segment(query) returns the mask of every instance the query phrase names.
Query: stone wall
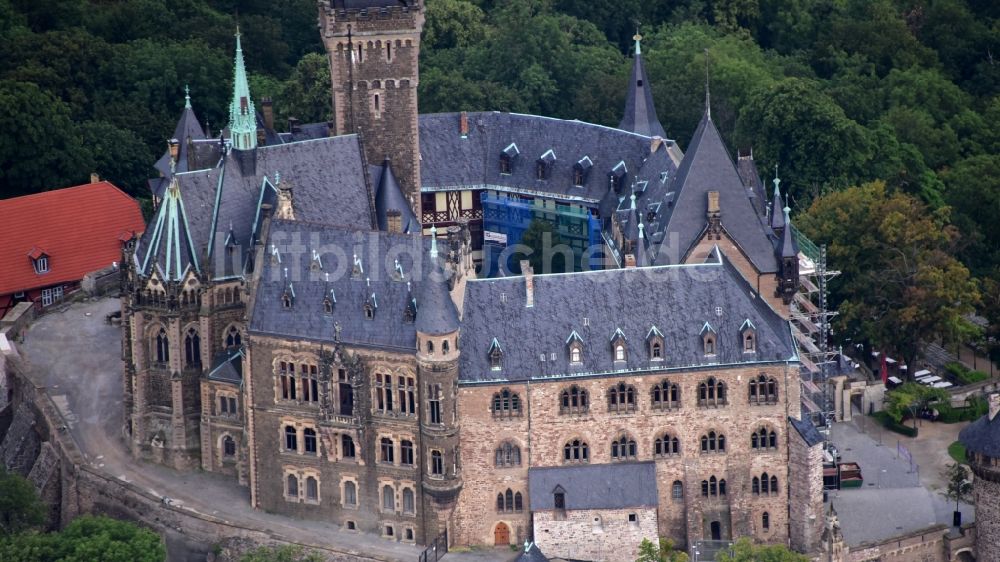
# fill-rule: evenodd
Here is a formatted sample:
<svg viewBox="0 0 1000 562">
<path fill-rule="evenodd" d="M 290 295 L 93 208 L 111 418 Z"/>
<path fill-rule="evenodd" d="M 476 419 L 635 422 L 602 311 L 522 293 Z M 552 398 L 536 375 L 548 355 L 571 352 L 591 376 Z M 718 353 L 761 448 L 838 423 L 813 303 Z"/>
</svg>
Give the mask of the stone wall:
<svg viewBox="0 0 1000 562">
<path fill-rule="evenodd" d="M 638 547 L 644 538 L 656 543 L 658 536 L 656 508 L 647 507 L 610 510 L 572 510 L 561 514 L 551 511 L 539 511 L 534 513 L 535 542 L 546 556 L 553 558 L 562 558 L 600 562 L 612 562 L 637 559 Z M 637 521 L 629 521 L 632 515 Z"/>
<path fill-rule="evenodd" d="M 789 519 L 791 523 L 789 530 L 790 547 L 799 552 L 812 552 L 818 544 L 822 532 L 823 520 L 823 480 L 822 465 L 823 461 L 822 442 L 809 447 L 794 429 L 789 435 Z"/>
<path fill-rule="evenodd" d="M 974 474 L 973 495 L 975 506 L 977 537 L 978 560 L 1000 560 L 1000 462 L 994 461 L 994 466 L 986 466 L 978 461 L 972 464 Z"/>
</svg>

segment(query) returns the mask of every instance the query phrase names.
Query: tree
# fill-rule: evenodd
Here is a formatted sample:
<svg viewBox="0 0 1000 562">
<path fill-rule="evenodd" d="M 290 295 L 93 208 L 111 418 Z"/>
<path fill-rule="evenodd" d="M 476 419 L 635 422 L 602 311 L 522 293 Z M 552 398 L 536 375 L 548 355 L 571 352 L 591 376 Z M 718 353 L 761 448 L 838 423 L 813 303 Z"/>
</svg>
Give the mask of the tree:
<svg viewBox="0 0 1000 562">
<path fill-rule="evenodd" d="M 260 547 L 245 554 L 240 558 L 240 562 L 322 562 L 325 560 L 323 556 L 313 551 L 306 551 L 302 547 L 294 545 L 285 545 L 273 547 Z"/>
<path fill-rule="evenodd" d="M 858 341 L 870 341 L 899 355 L 909 365 L 914 365 L 924 343 L 940 340 L 949 343 L 966 340 L 975 330 L 965 318 L 980 300 L 978 288 L 968 269 L 953 256 L 959 234 L 949 221 L 949 209 L 945 207 L 932 211 L 914 197 L 898 191 L 889 192 L 881 181 L 826 194 L 815 201 L 806 213 L 798 218 L 797 225 L 814 242 L 827 245 L 829 258 L 843 273 L 830 284 L 832 305 L 839 309 L 839 333 Z"/>
<path fill-rule="evenodd" d="M 574 265 L 572 257 L 567 263 L 567 257 L 572 256 L 572 250 L 565 244 L 551 222 L 535 218 L 529 225 L 523 234 L 520 243 L 524 250 L 516 252 L 514 256 L 525 255 L 535 273 L 561 273 L 574 270 Z"/>
<path fill-rule="evenodd" d="M 45 507 L 40 500 L 33 484 L 19 475 L 8 473 L 0 464 L 0 536 L 19 533 L 31 528 L 39 526 L 45 522 Z"/>
<path fill-rule="evenodd" d="M 27 533 L 10 537 L 0 542 L 0 558 L 8 562 L 91 562 L 99 560 L 103 562 L 163 562 L 166 558 L 166 550 L 163 542 L 157 534 L 134 524 L 101 516 L 85 516 L 76 518 L 61 532 L 42 534 Z"/>
<path fill-rule="evenodd" d="M 810 558 L 804 555 L 793 552 L 783 545 L 754 545 L 749 538 L 743 537 L 738 540 L 733 547 L 732 554 L 726 551 L 720 552 L 715 560 L 719 562 L 809 562 Z"/>
<path fill-rule="evenodd" d="M 913 382 L 908 382 L 886 393 L 886 401 L 885 410 L 897 423 L 901 422 L 905 414 L 909 413 L 916 428 L 918 414 L 936 403 L 947 403 L 950 399 L 949 393 L 943 389 L 935 388 Z"/>
<path fill-rule="evenodd" d="M 947 483 L 946 498 L 955 500 L 955 511 L 959 511 L 959 504 L 963 501 L 967 502 L 971 499 L 972 489 L 972 483 L 969 478 L 968 469 L 960 463 L 956 462 L 948 465 L 941 473 Z"/>
<path fill-rule="evenodd" d="M 654 543 L 648 539 L 643 539 L 639 547 L 639 557 L 635 562 L 688 562 L 689 558 L 683 551 L 675 551 L 673 543 L 670 539 L 659 538 L 658 543 Z"/>
</svg>

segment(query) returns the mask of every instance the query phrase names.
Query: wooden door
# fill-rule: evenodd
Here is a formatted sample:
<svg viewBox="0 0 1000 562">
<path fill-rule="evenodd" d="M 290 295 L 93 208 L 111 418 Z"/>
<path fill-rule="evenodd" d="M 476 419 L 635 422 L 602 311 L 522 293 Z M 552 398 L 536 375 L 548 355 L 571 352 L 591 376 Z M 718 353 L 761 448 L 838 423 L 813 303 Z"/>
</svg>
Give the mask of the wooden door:
<svg viewBox="0 0 1000 562">
<path fill-rule="evenodd" d="M 496 525 L 494 535 L 495 533 L 495 546 L 508 546 L 510 543 L 510 529 L 506 524 L 501 522 Z"/>
</svg>

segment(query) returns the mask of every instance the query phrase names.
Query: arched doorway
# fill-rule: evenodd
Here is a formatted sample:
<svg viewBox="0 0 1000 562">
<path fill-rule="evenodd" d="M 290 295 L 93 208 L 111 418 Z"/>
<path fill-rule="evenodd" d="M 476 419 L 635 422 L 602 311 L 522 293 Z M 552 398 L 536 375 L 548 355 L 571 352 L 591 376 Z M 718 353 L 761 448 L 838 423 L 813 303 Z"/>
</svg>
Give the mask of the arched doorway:
<svg viewBox="0 0 1000 562">
<path fill-rule="evenodd" d="M 711 540 L 716 541 L 721 540 L 721 525 L 719 521 L 712 521 L 710 525 L 711 535 Z"/>
<path fill-rule="evenodd" d="M 958 553 L 956 558 L 957 562 L 975 562 L 975 558 L 971 552 L 967 550 L 965 550 Z"/>
<path fill-rule="evenodd" d="M 505 523 L 501 522 L 496 525 L 494 532 L 495 546 L 508 546 L 510 543 L 510 528 Z"/>
</svg>

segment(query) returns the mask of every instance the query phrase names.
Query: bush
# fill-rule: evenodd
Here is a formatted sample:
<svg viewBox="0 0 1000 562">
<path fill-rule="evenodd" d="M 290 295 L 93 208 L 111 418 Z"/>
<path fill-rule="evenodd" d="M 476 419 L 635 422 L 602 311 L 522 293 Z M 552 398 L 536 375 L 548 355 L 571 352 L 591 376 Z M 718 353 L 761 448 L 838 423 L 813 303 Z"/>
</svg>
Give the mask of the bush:
<svg viewBox="0 0 1000 562">
<path fill-rule="evenodd" d="M 990 378 L 986 372 L 970 370 L 962 364 L 957 362 L 950 362 L 945 365 L 945 370 L 954 377 L 957 382 L 964 385 L 973 384 Z"/>
<path fill-rule="evenodd" d="M 872 414 L 886 429 L 910 437 L 916 437 L 918 434 L 918 429 L 906 426 L 893 420 L 889 414 L 883 411 Z"/>
</svg>

